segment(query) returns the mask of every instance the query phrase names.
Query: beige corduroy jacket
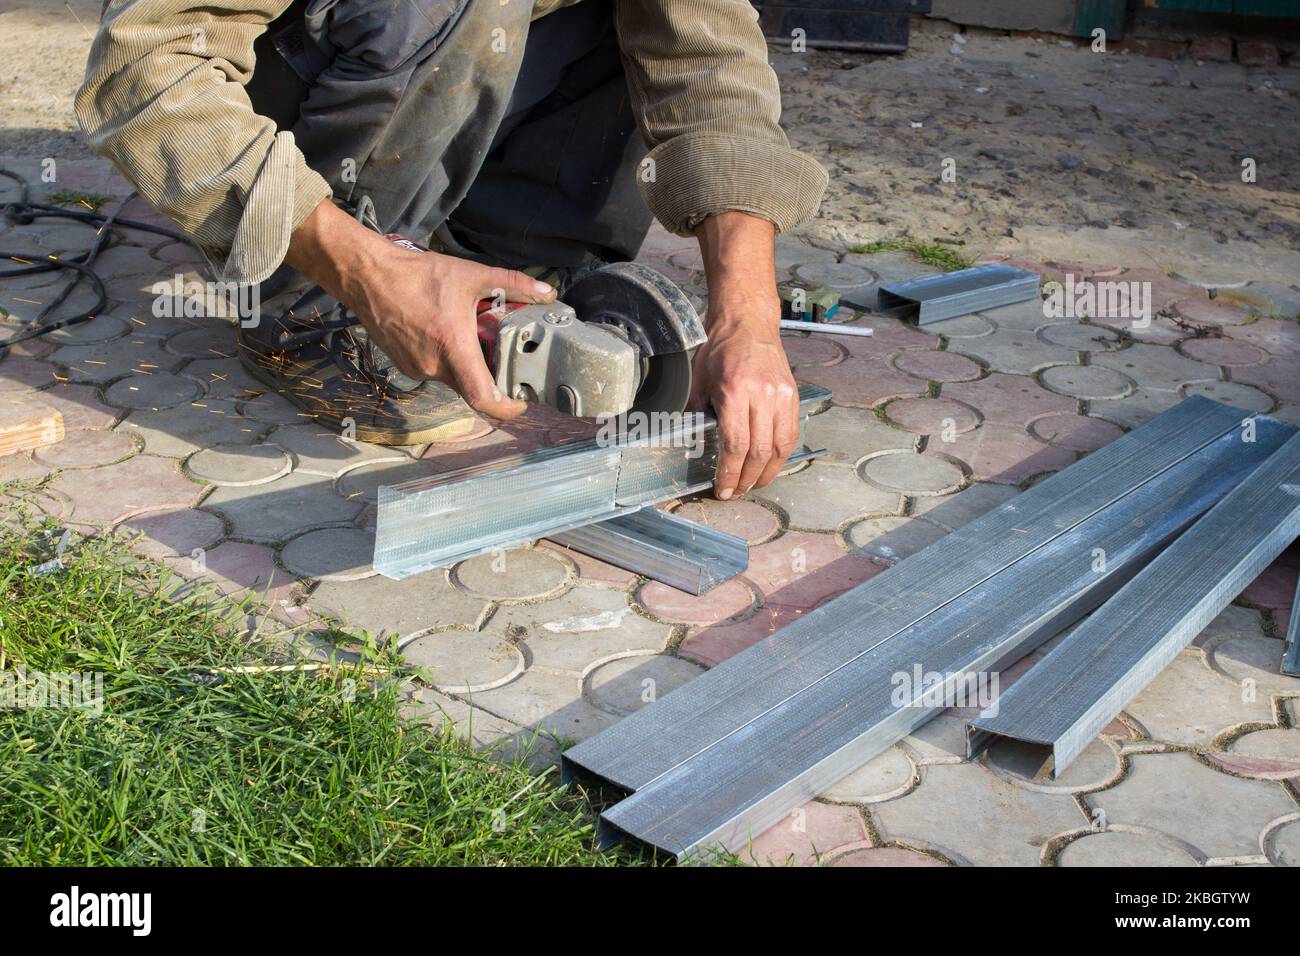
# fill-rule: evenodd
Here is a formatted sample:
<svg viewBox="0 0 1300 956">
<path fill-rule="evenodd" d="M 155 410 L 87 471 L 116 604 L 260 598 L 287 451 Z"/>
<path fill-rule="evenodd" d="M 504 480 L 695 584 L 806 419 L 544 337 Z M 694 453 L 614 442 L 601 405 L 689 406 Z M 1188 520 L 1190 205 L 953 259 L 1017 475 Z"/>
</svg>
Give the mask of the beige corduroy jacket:
<svg viewBox="0 0 1300 956">
<path fill-rule="evenodd" d="M 307 164 L 290 134 L 254 112 L 243 86 L 253 73 L 253 42 L 292 0 L 108 0 L 75 104 L 76 116 L 93 149 L 111 160 L 145 197 L 223 265 L 225 279 L 260 283 L 283 261 L 291 233 L 332 190 Z M 616 27 L 640 128 L 652 151 L 656 176 L 640 185 L 650 210 L 668 230 L 685 236 L 708 214 L 736 209 L 761 216 L 783 231 L 813 216 L 826 183 L 826 173 L 814 159 L 792 148 L 779 125 L 780 95 L 754 9 L 747 0 L 614 0 Z M 536 0 L 533 20 L 575 0 Z M 203 53 L 194 53 L 193 33 L 200 26 L 204 34 Z"/>
</svg>

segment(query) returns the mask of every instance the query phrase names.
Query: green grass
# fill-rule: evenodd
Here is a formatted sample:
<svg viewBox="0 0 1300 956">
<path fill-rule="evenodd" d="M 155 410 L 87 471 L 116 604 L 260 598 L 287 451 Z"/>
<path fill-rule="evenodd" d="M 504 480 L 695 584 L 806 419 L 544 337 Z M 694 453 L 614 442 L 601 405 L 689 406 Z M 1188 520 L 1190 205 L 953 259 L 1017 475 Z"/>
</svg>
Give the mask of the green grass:
<svg viewBox="0 0 1300 956">
<path fill-rule="evenodd" d="M 91 211 L 97 211 L 103 205 L 109 201 L 111 197 L 104 195 L 81 191 L 65 189 L 61 189 L 46 197 L 45 202 L 50 205 L 73 206 L 82 206 Z"/>
<path fill-rule="evenodd" d="M 89 539 L 68 547 L 62 571 L 36 576 L 29 569 L 51 558 L 59 535 L 26 527 L 0 532 L 0 672 L 11 688 L 20 667 L 29 682 L 37 672 L 103 672 L 103 714 L 70 708 L 0 706 L 0 865 L 397 865 L 593 865 L 645 862 L 630 850 L 600 854 L 592 848 L 594 812 L 584 794 L 533 775 L 520 761 L 509 763 L 469 749 L 453 736 L 399 718 L 400 664 L 380 649 L 363 650 L 360 661 L 314 670 L 266 671 L 287 661 L 283 650 L 239 636 L 247 611 L 226 602 L 214 610 L 211 597 L 168 600 L 175 583 L 158 566 L 128 558 L 118 543 Z"/>
<path fill-rule="evenodd" d="M 862 254 L 873 254 L 883 252 L 900 251 L 909 253 L 916 259 L 947 271 L 954 271 L 972 267 L 975 263 L 974 258 L 964 256 L 952 247 L 941 243 L 929 243 L 913 238 L 884 240 L 852 246 L 851 252 Z"/>
</svg>

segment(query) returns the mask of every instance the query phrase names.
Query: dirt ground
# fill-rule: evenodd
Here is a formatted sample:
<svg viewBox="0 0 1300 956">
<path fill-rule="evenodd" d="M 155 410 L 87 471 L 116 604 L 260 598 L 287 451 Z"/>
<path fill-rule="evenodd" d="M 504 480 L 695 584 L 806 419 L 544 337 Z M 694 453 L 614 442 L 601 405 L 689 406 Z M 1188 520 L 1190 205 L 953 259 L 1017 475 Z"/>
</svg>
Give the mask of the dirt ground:
<svg viewBox="0 0 1300 956">
<path fill-rule="evenodd" d="M 834 247 L 901 236 L 964 243 L 963 252 L 1133 265 L 1142 263 L 1210 285 L 1233 285 L 1252 279 L 1300 283 L 1300 70 L 1162 60 L 1124 53 L 1099 53 L 1062 41 L 970 34 L 957 43 L 949 33 L 915 33 L 907 55 L 770 51 L 785 94 L 785 124 L 793 141 L 831 169 L 831 185 L 819 217 L 799 231 L 813 242 Z M 2 0 L 0 9 L 0 156 L 85 158 L 70 107 L 99 13 L 100 0 Z M 1242 182 L 1244 159 L 1254 160 L 1257 182 Z M 945 159 L 951 159 L 955 182 L 942 181 Z"/>
</svg>

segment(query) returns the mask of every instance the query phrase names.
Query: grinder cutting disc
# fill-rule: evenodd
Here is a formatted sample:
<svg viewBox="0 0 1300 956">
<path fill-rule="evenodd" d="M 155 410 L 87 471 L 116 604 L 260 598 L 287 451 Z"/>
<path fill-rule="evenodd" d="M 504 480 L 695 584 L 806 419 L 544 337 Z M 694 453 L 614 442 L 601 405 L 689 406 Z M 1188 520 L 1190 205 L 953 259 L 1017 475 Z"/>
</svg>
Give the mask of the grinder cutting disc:
<svg viewBox="0 0 1300 956">
<path fill-rule="evenodd" d="M 583 322 L 610 325 L 629 340 L 640 352 L 642 363 L 641 383 L 632 408 L 638 411 L 681 411 L 685 409 L 691 386 L 691 359 L 695 349 L 707 339 L 702 323 L 689 297 L 666 277 L 639 263 L 621 262 L 607 265 L 587 273 L 566 290 L 563 299 Z"/>
</svg>

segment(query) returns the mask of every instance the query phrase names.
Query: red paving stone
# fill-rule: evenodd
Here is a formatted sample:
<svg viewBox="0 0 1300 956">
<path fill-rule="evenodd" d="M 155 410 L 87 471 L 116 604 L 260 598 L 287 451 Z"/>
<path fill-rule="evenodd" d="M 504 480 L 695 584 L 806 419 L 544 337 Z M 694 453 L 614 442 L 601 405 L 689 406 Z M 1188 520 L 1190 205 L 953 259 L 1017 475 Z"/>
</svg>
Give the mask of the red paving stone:
<svg viewBox="0 0 1300 956">
<path fill-rule="evenodd" d="M 204 489 L 181 476 L 174 462 L 158 458 L 137 457 L 121 463 L 90 470 L 62 473 L 51 482 L 51 486 L 65 494 L 75 503 L 75 520 L 80 523 L 100 525 L 116 523 L 146 511 L 188 507 Z"/>
<path fill-rule="evenodd" d="M 942 382 L 955 382 L 977 380 L 983 372 L 981 366 L 970 358 L 952 352 L 929 350 L 908 350 L 897 355 L 893 361 L 894 366 L 902 371 L 924 379 Z"/>
<path fill-rule="evenodd" d="M 797 370 L 796 379 L 803 383 L 819 385 L 833 390 L 835 404 L 872 407 L 890 398 L 924 395 L 929 385 L 926 381 L 897 371 L 878 359 L 850 358 L 842 363 L 829 367 L 808 367 Z"/>
<path fill-rule="evenodd" d="M 0 360 L 0 394 L 6 395 L 14 392 L 27 393 L 36 388 L 50 384 L 55 381 L 55 367 L 43 361 L 15 354 L 11 354 Z"/>
<path fill-rule="evenodd" d="M 1275 561 L 1249 585 L 1242 591 L 1242 598 L 1250 604 L 1258 607 L 1272 609 L 1291 609 L 1296 591 L 1297 576 L 1300 571 L 1300 559 L 1294 547 Z"/>
<path fill-rule="evenodd" d="M 844 361 L 848 354 L 846 350 L 835 342 L 829 336 L 821 334 L 799 335 L 786 334 L 782 336 L 782 342 L 792 369 L 797 369 L 809 366 L 831 366 Z"/>
<path fill-rule="evenodd" d="M 853 807 L 810 802 L 792 811 L 781 821 L 756 838 L 742 853 L 747 862 L 765 864 L 811 865 L 826 857 L 836 850 L 850 845 L 870 847 L 870 840 L 859 811 Z"/>
<path fill-rule="evenodd" d="M 1175 311 L 1186 321 L 1201 325 L 1228 326 L 1245 324 L 1249 319 L 1249 312 L 1236 306 L 1224 304 L 1209 299 L 1191 298 L 1181 300 L 1175 304 Z"/>
<path fill-rule="evenodd" d="M 883 411 L 887 419 L 906 430 L 925 435 L 939 435 L 951 427 L 954 433 L 965 432 L 977 427 L 980 422 L 979 414 L 969 406 L 951 399 L 914 398 L 897 400 L 888 404 Z"/>
<path fill-rule="evenodd" d="M 643 584 L 638 596 L 641 604 L 655 617 L 666 622 L 696 625 L 714 624 L 748 614 L 755 607 L 755 595 L 742 579 L 734 578 L 701 595 L 693 595 L 654 581 Z"/>
<path fill-rule="evenodd" d="M 273 550 L 267 546 L 242 542 L 227 541 L 203 552 L 198 558 L 188 554 L 166 559 L 166 563 L 184 578 L 211 580 L 223 593 L 232 594 L 250 591 L 272 603 L 286 597 L 296 579 L 293 575 L 276 565 Z"/>
<path fill-rule="evenodd" d="M 684 503 L 673 511 L 675 515 L 745 539 L 752 545 L 773 537 L 779 531 L 779 521 L 774 513 L 756 502 L 739 499 L 721 501 L 706 497 Z"/>
<path fill-rule="evenodd" d="M 941 343 L 938 336 L 921 331 L 914 325 L 895 318 L 881 315 L 871 315 L 851 325 L 873 329 L 872 337 L 844 336 L 839 344 L 855 357 L 881 357 L 902 349 L 915 350 L 938 349 Z"/>
<path fill-rule="evenodd" d="M 1283 401 L 1293 403 L 1300 402 L 1300 357 L 1289 357 L 1273 358 L 1261 365 L 1247 368 L 1234 369 L 1231 376 L 1233 381 L 1248 384 L 1265 390 Z"/>
<path fill-rule="evenodd" d="M 1226 338 L 1188 338 L 1179 346 L 1182 352 L 1193 359 L 1211 364 L 1234 368 L 1246 367 L 1262 364 L 1270 357 L 1263 350 L 1249 343 L 1236 341 Z"/>
<path fill-rule="evenodd" d="M 196 509 L 178 509 L 166 511 L 146 513 L 126 520 L 116 527 L 120 533 L 133 536 L 133 546 L 143 553 L 158 559 L 190 555 L 195 549 L 212 547 L 224 534 L 224 525 L 216 515 Z"/>
<path fill-rule="evenodd" d="M 751 549 L 749 566 L 744 576 L 762 592 L 764 603 L 795 609 L 811 609 L 879 573 L 883 568 L 869 560 L 846 553 L 831 534 L 793 531 Z"/>
<path fill-rule="evenodd" d="M 1208 300 L 1208 292 L 1200 287 L 1175 279 L 1163 273 L 1152 270 L 1131 269 L 1124 272 L 1119 278 L 1124 282 L 1149 282 L 1151 286 L 1151 306 L 1153 311 L 1162 311 L 1181 301 L 1200 300 Z"/>
<path fill-rule="evenodd" d="M 38 450 L 34 456 L 37 460 L 58 468 L 83 468 L 104 465 L 135 454 L 136 446 L 129 436 L 118 432 L 102 431 L 73 431 L 62 441 Z"/>
<path fill-rule="evenodd" d="M 58 410 L 63 416 L 65 432 L 110 428 L 121 414 L 119 410 L 101 403 L 95 386 L 83 384 L 61 384 L 38 393 L 40 401 Z"/>
<path fill-rule="evenodd" d="M 707 625 L 689 629 L 679 651 L 679 655 L 711 667 L 769 637 L 780 629 L 799 619 L 804 612 L 790 608 L 774 606 L 761 608 L 751 617 L 738 623 Z"/>
<path fill-rule="evenodd" d="M 1113 423 L 1097 418 L 1079 415 L 1053 415 L 1036 420 L 1030 427 L 1030 433 L 1041 441 L 1054 447 L 1082 453 L 1094 451 L 1124 434 L 1123 429 Z"/>
<path fill-rule="evenodd" d="M 1262 318 L 1249 325 L 1226 327 L 1222 332 L 1229 338 L 1251 342 L 1276 357 L 1300 357 L 1300 322 Z"/>
<path fill-rule="evenodd" d="M 1065 448 L 1047 446 L 1017 427 L 987 423 L 972 431 L 958 436 L 954 442 L 943 444 L 944 451 L 964 462 L 975 479 L 1015 485 L 1039 474 L 1058 471 L 1072 464 L 1076 459 L 1075 454 Z"/>
<path fill-rule="evenodd" d="M 630 588 L 638 579 L 636 574 L 605 562 L 549 541 L 541 541 L 538 547 L 553 551 L 570 561 L 577 567 L 579 576 L 582 580 L 608 584 L 621 589 Z"/>
<path fill-rule="evenodd" d="M 1257 757 L 1228 753 L 1209 753 L 1204 756 L 1212 763 L 1231 774 L 1266 780 L 1300 779 L 1300 757 L 1293 761 Z"/>
<path fill-rule="evenodd" d="M 978 410 L 986 422 L 1026 427 L 1034 420 L 1047 415 L 1078 412 L 1075 399 L 1048 391 L 1026 376 L 995 373 L 977 382 L 945 384 L 942 388 L 939 397 L 961 401 Z"/>
</svg>

